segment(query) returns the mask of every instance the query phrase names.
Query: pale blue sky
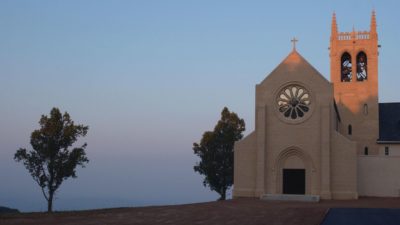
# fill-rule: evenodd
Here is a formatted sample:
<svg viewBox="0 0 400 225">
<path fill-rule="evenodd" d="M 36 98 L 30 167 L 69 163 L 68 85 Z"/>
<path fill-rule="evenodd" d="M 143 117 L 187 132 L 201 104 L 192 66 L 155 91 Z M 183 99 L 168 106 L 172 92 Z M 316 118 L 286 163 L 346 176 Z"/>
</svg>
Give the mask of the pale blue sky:
<svg viewBox="0 0 400 225">
<path fill-rule="evenodd" d="M 339 29 L 345 31 L 369 29 L 371 10 L 376 9 L 380 42 L 379 95 L 380 102 L 400 101 L 397 90 L 400 79 L 398 69 L 400 4 L 397 0 L 283 1 L 34 1 L 2 0 L 0 5 L 0 204 L 28 211 L 46 210 L 46 205 L 39 189 L 22 165 L 13 161 L 13 155 L 19 147 L 29 148 L 29 134 L 36 128 L 41 114 L 48 114 L 53 105 L 69 112 L 75 121 L 90 126 L 89 135 L 81 140 L 88 143 L 87 151 L 90 162 L 86 168 L 78 171 L 78 179 L 65 181 L 59 192 L 54 206 L 57 210 L 139 205 L 184 203 L 215 200 L 218 196 L 202 186 L 202 177 L 194 173 L 192 168 L 197 159 L 193 154 L 192 143 L 199 141 L 203 132 L 213 128 L 223 107 L 227 106 L 245 120 L 247 125 L 246 134 L 254 129 L 254 87 L 272 71 L 291 50 L 290 38 L 298 37 L 298 51 L 325 76 L 329 79 L 329 57 L 328 50 L 332 12 L 336 11 Z"/>
</svg>

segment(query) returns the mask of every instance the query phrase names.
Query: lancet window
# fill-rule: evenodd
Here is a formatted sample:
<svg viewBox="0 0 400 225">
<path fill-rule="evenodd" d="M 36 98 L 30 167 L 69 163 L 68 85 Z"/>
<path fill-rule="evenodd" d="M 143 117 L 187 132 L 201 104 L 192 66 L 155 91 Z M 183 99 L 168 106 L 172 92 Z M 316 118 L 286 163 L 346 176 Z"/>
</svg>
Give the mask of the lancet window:
<svg viewBox="0 0 400 225">
<path fill-rule="evenodd" d="M 351 57 L 349 53 L 346 52 L 342 55 L 341 60 L 341 81 L 344 82 L 350 82 L 352 79 L 352 66 Z"/>
<path fill-rule="evenodd" d="M 359 52 L 357 56 L 357 81 L 362 81 L 367 80 L 367 57 L 365 53 L 363 52 Z"/>
</svg>

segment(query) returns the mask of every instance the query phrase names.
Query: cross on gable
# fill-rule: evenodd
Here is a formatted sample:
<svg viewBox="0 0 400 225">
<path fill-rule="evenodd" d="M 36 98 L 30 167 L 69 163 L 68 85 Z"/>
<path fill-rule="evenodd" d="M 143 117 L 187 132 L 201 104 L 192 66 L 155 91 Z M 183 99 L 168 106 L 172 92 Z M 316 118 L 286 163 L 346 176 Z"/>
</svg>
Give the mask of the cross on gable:
<svg viewBox="0 0 400 225">
<path fill-rule="evenodd" d="M 296 48 L 296 42 L 298 42 L 298 38 L 297 40 L 294 36 L 291 40 L 291 41 L 293 44 L 293 50 L 297 49 Z"/>
</svg>

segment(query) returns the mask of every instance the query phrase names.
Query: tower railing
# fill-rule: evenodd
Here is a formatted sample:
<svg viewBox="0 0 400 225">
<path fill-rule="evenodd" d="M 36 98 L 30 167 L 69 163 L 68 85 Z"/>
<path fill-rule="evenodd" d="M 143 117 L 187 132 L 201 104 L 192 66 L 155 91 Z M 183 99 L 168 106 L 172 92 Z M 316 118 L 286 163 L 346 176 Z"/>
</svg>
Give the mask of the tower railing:
<svg viewBox="0 0 400 225">
<path fill-rule="evenodd" d="M 344 33 L 339 33 L 338 36 L 338 40 L 349 40 L 353 39 L 351 37 L 351 33 L 349 32 L 342 32 Z"/>
<path fill-rule="evenodd" d="M 354 39 L 359 40 L 366 40 L 370 39 L 370 32 L 366 31 L 361 31 L 357 32 L 344 32 L 338 33 L 337 38 L 339 40 L 350 40 Z"/>
</svg>

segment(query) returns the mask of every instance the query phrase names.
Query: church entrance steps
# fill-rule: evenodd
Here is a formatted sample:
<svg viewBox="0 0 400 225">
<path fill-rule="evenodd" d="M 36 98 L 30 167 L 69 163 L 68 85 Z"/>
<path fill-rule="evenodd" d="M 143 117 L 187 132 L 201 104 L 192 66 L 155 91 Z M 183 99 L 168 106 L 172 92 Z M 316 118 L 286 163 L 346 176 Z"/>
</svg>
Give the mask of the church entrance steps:
<svg viewBox="0 0 400 225">
<path fill-rule="evenodd" d="M 261 198 L 262 200 L 266 200 L 285 201 L 292 201 L 311 202 L 319 202 L 320 200 L 320 196 L 316 195 L 304 195 L 286 194 L 264 194 Z"/>
</svg>

